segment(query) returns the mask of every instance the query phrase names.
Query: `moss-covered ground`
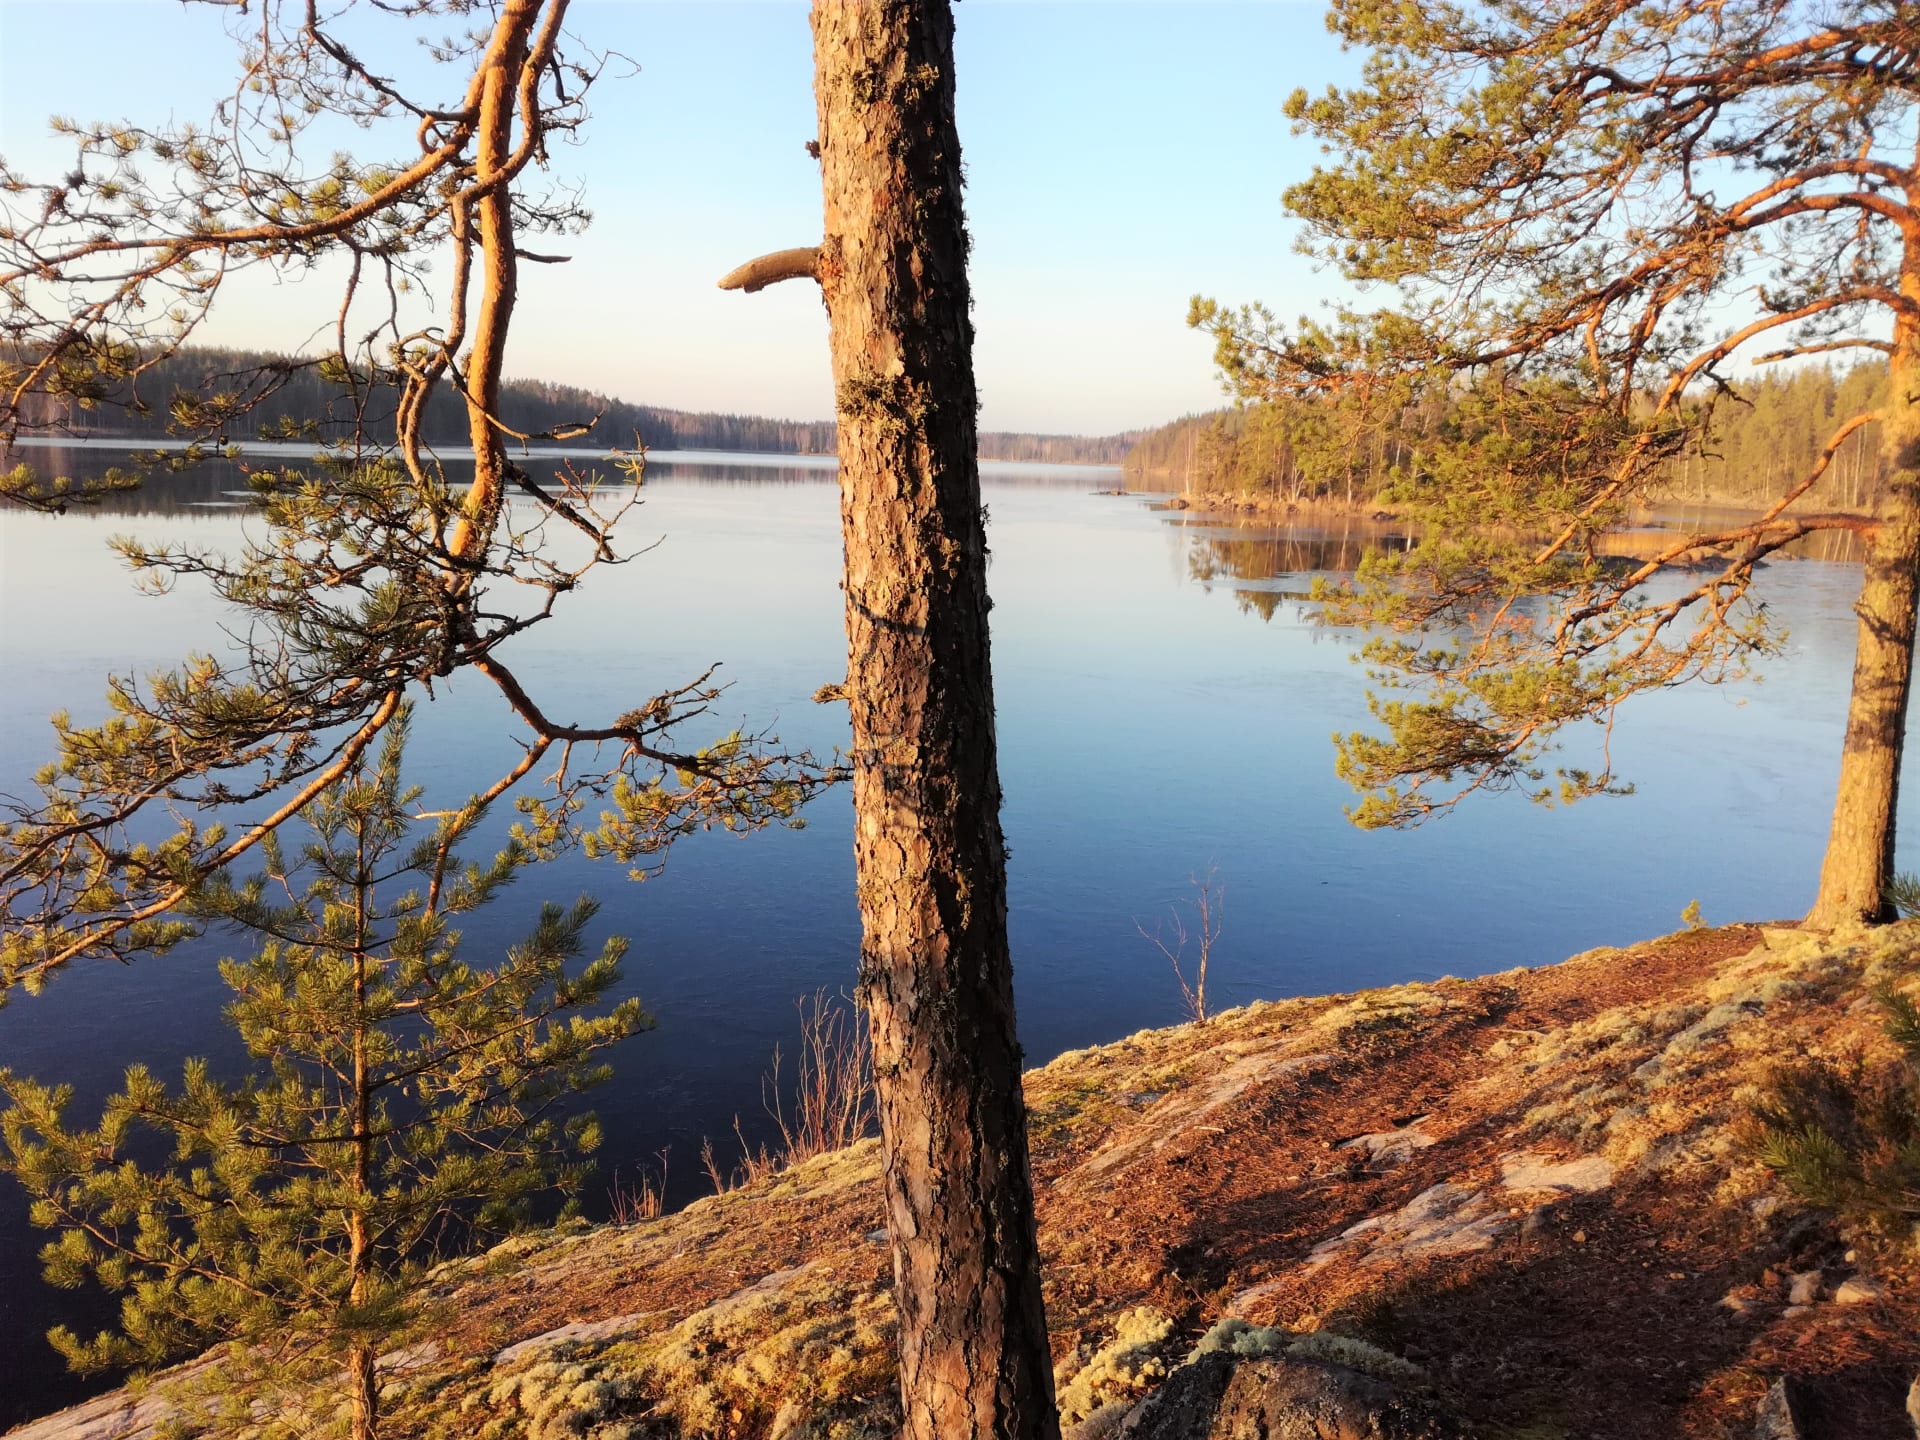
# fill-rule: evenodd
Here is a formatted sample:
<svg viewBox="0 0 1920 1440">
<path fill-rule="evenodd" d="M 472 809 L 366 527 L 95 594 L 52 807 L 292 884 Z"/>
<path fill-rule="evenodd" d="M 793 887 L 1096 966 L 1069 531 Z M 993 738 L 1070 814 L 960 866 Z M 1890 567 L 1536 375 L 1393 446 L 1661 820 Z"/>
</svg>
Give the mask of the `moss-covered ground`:
<svg viewBox="0 0 1920 1440">
<path fill-rule="evenodd" d="M 1432 1390 L 1494 1437 L 1746 1437 L 1764 1388 L 1784 1372 L 1802 1380 L 1821 1435 L 1910 1437 L 1900 1407 L 1920 1360 L 1920 1289 L 1903 1253 L 1841 1234 L 1825 1216 L 1800 1210 L 1742 1144 L 1743 1126 L 1772 1066 L 1798 1056 L 1886 1058 L 1868 989 L 1916 983 L 1920 923 L 1833 937 L 1750 927 L 1694 931 L 1536 969 L 1338 996 L 1278 1001 L 1060 1056 L 1027 1077 L 1048 1300 L 1063 1408 L 1070 1420 L 1119 1411 L 1201 1343 L 1346 1357 Z M 891 1303 L 876 1143 L 870 1141 L 654 1221 L 526 1236 L 436 1272 L 426 1308 L 433 1332 L 390 1382 L 391 1436 L 854 1439 L 892 1434 Z M 115 1429 L 108 1404 L 90 1430 L 28 1427 L 35 1440 L 153 1435 L 153 1409 Z M 315 1413 L 294 1404 L 249 1422 L 258 1435 L 305 1433 Z M 1834 1304 L 1831 1289 L 1854 1272 L 1874 1279 L 1879 1300 Z M 1791 1278 L 1815 1268 L 1831 1281 L 1814 1304 L 1789 1305 Z"/>
</svg>

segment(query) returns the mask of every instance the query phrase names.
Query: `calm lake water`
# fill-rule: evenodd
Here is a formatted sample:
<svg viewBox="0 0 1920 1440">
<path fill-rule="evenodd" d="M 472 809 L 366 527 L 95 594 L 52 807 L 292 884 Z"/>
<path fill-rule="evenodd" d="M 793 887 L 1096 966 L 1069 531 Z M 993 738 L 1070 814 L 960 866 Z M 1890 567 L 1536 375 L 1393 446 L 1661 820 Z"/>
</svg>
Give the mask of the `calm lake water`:
<svg viewBox="0 0 1920 1440">
<path fill-rule="evenodd" d="M 1796 915 L 1811 903 L 1834 780 L 1852 650 L 1854 567 L 1813 560 L 1773 566 L 1763 586 L 1793 639 L 1759 685 L 1681 690 L 1636 704 L 1613 735 L 1614 758 L 1639 794 L 1548 811 L 1511 796 L 1478 797 L 1451 818 L 1412 833 L 1360 833 L 1343 819 L 1352 794 L 1333 776 L 1329 734 L 1368 723 L 1351 638 L 1314 627 L 1292 599 L 1313 572 L 1351 564 L 1353 535 L 1218 527 L 1091 491 L 1115 484 L 1117 471 L 988 465 L 995 668 L 1021 1034 L 1030 1061 L 1180 1019 L 1180 994 L 1163 958 L 1137 934 L 1211 866 L 1227 896 L 1212 985 L 1221 1003 L 1501 970 L 1672 931 L 1692 899 L 1712 922 Z M 641 885 L 577 857 L 527 875 L 507 900 L 466 927 L 471 942 L 514 937 L 543 898 L 601 897 L 601 930 L 632 938 L 626 984 L 660 1020 L 616 1055 L 617 1077 L 595 1097 L 609 1137 L 601 1167 L 625 1170 L 666 1147 L 674 1195 L 693 1195 L 702 1136 L 765 1135 L 760 1078 L 776 1042 L 793 1049 L 796 996 L 852 986 L 857 943 L 847 791 L 817 800 L 804 830 L 698 837 L 675 848 L 664 874 Z M 660 544 L 633 564 L 603 571 L 519 650 L 517 670 L 552 715 L 584 721 L 614 713 L 719 661 L 731 682 L 715 734 L 739 722 L 824 751 L 846 742 L 845 708 L 812 705 L 815 688 L 844 676 L 838 520 L 831 462 L 763 457 L 657 456 L 623 539 Z M 46 517 L 0 511 L 0 792 L 14 792 L 51 752 L 45 717 L 59 707 L 95 719 L 107 673 L 140 673 L 222 643 L 217 606 L 187 585 L 165 598 L 136 594 L 103 542 L 116 532 L 235 548 L 250 520 L 225 495 L 238 481 L 218 469 L 157 485 L 113 510 Z M 157 961 L 74 967 L 46 992 L 0 1009 L 0 1065 L 76 1086 L 75 1116 L 91 1117 L 132 1060 L 175 1074 L 185 1055 L 235 1056 L 220 1020 L 219 939 Z M 54 1321 L 100 1319 L 100 1303 L 43 1286 L 21 1194 L 0 1180 L 0 1425 L 80 1394 L 39 1336 Z M 418 705 L 410 770 L 435 796 L 464 795 L 513 753 L 505 711 L 475 684 L 455 682 Z M 57 458 L 71 472 L 113 458 L 92 452 Z"/>
</svg>

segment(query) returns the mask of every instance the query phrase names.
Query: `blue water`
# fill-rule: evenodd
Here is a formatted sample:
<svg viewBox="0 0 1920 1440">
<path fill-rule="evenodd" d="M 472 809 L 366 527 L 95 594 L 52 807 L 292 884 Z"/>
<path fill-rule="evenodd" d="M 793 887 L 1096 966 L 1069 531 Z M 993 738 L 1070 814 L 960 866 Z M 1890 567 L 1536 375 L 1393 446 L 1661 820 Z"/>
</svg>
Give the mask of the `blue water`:
<svg viewBox="0 0 1920 1440">
<path fill-rule="evenodd" d="M 1792 916 L 1811 903 L 1834 783 L 1852 644 L 1855 567 L 1805 560 L 1770 569 L 1764 593 L 1793 636 L 1760 684 L 1675 691 L 1631 706 L 1611 739 L 1614 761 L 1638 794 L 1548 811 L 1515 796 L 1478 796 L 1448 819 L 1410 833 L 1361 833 L 1342 817 L 1353 796 L 1332 774 L 1331 732 L 1365 726 L 1364 678 L 1347 637 L 1315 627 L 1288 596 L 1307 581 L 1272 569 L 1333 564 L 1316 534 L 1221 530 L 1092 491 L 1115 483 L 1112 470 L 987 467 L 995 668 L 1021 1036 L 1030 1061 L 1180 1019 L 1180 994 L 1163 958 L 1137 934 L 1210 867 L 1225 890 L 1225 926 L 1212 963 L 1216 1003 L 1494 971 L 1671 931 L 1692 899 L 1712 922 Z M 616 1055 L 617 1077 L 595 1097 L 609 1137 L 602 1168 L 668 1151 L 676 1195 L 694 1193 L 701 1136 L 764 1132 L 760 1078 L 774 1044 L 793 1046 L 796 996 L 851 986 L 857 945 L 847 791 L 836 789 L 809 808 L 806 829 L 698 837 L 675 848 L 663 875 L 639 885 L 576 856 L 529 876 L 469 937 L 509 939 L 544 898 L 601 897 L 603 931 L 632 938 L 626 981 L 660 1020 Z M 837 494 L 826 464 L 659 456 L 623 540 L 661 543 L 633 564 L 600 572 L 510 658 L 550 715 L 584 722 L 613 714 L 720 661 L 731 683 L 712 735 L 741 723 L 826 752 L 846 741 L 845 707 L 813 705 L 812 692 L 844 675 Z M 187 585 L 162 598 L 135 593 L 103 542 L 115 532 L 234 548 L 250 520 L 205 481 L 133 502 L 146 513 L 0 514 L 0 792 L 14 792 L 50 751 L 44 719 L 57 708 L 96 718 L 106 673 L 141 672 L 222 643 L 217 605 Z M 0 1011 L 0 1064 L 77 1087 L 76 1115 L 91 1113 L 133 1059 L 172 1073 L 186 1054 L 235 1055 L 220 1025 L 214 943 L 134 966 L 83 965 Z M 40 1284 L 23 1198 L 0 1180 L 0 1424 L 74 1396 L 38 1335 L 57 1319 L 99 1314 L 99 1306 Z M 420 699 L 410 773 L 437 797 L 466 794 L 515 756 L 505 709 L 468 678 Z"/>
</svg>

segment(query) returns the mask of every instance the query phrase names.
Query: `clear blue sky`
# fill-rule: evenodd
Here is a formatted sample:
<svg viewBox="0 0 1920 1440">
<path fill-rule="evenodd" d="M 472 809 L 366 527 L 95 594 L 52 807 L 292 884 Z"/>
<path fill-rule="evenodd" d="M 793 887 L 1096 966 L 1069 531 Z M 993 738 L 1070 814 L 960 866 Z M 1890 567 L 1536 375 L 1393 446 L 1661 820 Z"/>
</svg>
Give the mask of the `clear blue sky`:
<svg viewBox="0 0 1920 1440">
<path fill-rule="evenodd" d="M 1293 252 L 1279 192 L 1313 166 L 1314 144 L 1292 137 L 1280 107 L 1295 85 L 1318 88 L 1358 67 L 1327 34 L 1315 3 L 963 3 L 957 7 L 960 120 L 966 163 L 984 427 L 1106 433 L 1222 404 L 1205 339 L 1183 328 L 1187 298 L 1197 290 L 1230 301 L 1265 299 L 1284 315 L 1313 308 L 1333 284 Z M 576 0 L 571 27 L 583 43 L 632 56 L 640 73 L 601 81 L 581 147 L 558 154 L 556 172 L 579 179 L 596 218 L 565 266 L 529 267 L 509 357 L 510 372 L 591 386 L 641 403 L 807 417 L 831 413 L 824 316 L 813 289 L 793 284 L 749 297 L 717 291 L 716 277 L 745 258 L 819 237 L 818 171 L 802 148 L 814 131 L 805 4 Z M 50 113 L 90 119 L 202 118 L 231 83 L 232 51 L 218 11 L 161 0 L 0 0 L 0 154 L 29 173 L 46 174 L 66 153 L 47 137 Z M 207 339 L 284 348 L 301 346 L 338 300 L 321 280 L 301 285 L 254 285 L 219 309 Z"/>
</svg>

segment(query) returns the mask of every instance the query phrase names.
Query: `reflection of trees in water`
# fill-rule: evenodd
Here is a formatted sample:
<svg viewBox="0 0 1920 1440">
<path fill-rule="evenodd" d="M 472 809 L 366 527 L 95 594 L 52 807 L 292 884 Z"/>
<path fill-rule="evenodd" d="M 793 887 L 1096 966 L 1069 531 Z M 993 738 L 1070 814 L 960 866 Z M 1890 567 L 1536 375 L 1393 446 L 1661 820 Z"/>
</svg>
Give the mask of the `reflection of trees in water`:
<svg viewBox="0 0 1920 1440">
<path fill-rule="evenodd" d="M 1722 526 L 1742 518 L 1741 514 L 1722 510 L 1716 513 L 1696 512 L 1683 516 L 1659 517 L 1660 523 L 1641 529 L 1614 532 L 1602 537 L 1601 552 L 1606 555 L 1632 559 L 1646 559 L 1668 547 L 1680 531 L 1691 526 L 1705 527 Z M 1822 530 L 1803 537 L 1776 553 L 1775 560 L 1815 560 L 1834 563 L 1857 564 L 1863 559 L 1862 543 L 1859 535 L 1847 530 Z"/>
<path fill-rule="evenodd" d="M 1789 558 L 1852 564 L 1862 563 L 1864 557 L 1863 540 L 1859 533 L 1843 530 L 1827 530 L 1806 536 L 1779 553 Z"/>
<path fill-rule="evenodd" d="M 205 460 L 177 473 L 162 471 L 150 475 L 138 489 L 111 492 L 83 507 L 87 513 L 130 515 L 175 515 L 213 507 L 226 508 L 246 503 L 247 481 L 244 465 L 228 460 Z M 35 447 L 16 451 L 0 451 L 0 469 L 24 462 L 44 476 L 68 478 L 77 481 L 102 477 L 111 469 L 134 470 L 128 451 Z M 296 462 L 281 459 L 257 463 L 285 466 Z"/>
<path fill-rule="evenodd" d="M 1271 581 L 1290 576 L 1352 572 L 1369 550 L 1402 548 L 1407 543 L 1405 534 L 1373 522 L 1349 518 L 1337 524 L 1279 528 L 1269 526 L 1225 527 L 1207 523 L 1180 522 L 1173 529 L 1184 555 L 1186 577 L 1204 585 L 1235 581 Z M 1306 599 L 1308 583 L 1293 585 L 1234 586 L 1233 593 L 1239 609 L 1269 621 L 1287 600 Z"/>
<path fill-rule="evenodd" d="M 1185 556 L 1188 578 L 1207 585 L 1226 580 L 1269 580 L 1290 574 L 1352 574 L 1366 554 L 1383 549 L 1405 549 L 1411 542 L 1407 532 L 1368 520 L 1290 528 L 1267 526 L 1224 526 L 1215 520 L 1180 520 L 1172 527 Z M 1860 538 L 1848 530 L 1824 530 L 1793 542 L 1781 554 L 1792 559 L 1858 564 L 1860 560 Z M 1670 546 L 1681 527 L 1652 524 L 1643 530 L 1618 530 L 1601 540 L 1601 553 L 1627 561 L 1646 558 Z M 1713 521 L 1710 515 L 1685 516 L 1702 525 Z"/>
<path fill-rule="evenodd" d="M 178 472 L 158 471 L 138 489 L 111 493 L 88 509 L 101 513 L 128 515 L 177 514 L 205 508 L 230 508 L 247 504 L 249 471 L 311 469 L 306 456 L 245 453 L 239 461 L 209 458 Z M 833 460 L 750 461 L 716 456 L 696 458 L 650 457 L 645 475 L 651 483 L 695 482 L 702 485 L 780 487 L 832 485 L 837 481 Z M 0 469 L 24 462 L 45 475 L 79 479 L 100 477 L 113 468 L 131 468 L 131 451 L 107 447 L 36 446 L 0 452 Z M 995 487 L 1088 491 L 1118 475 L 1118 469 L 1082 466 L 1034 466 L 1011 462 L 983 463 L 982 478 Z M 547 482 L 561 465 L 570 464 L 585 474 L 603 473 L 611 483 L 623 483 L 607 454 L 584 450 L 571 457 L 545 453 L 519 458 L 518 462 L 536 482 Z M 471 460 L 451 455 L 442 459 L 451 482 L 460 486 L 470 479 Z"/>
<path fill-rule="evenodd" d="M 695 481 L 701 484 L 730 488 L 775 486 L 786 487 L 830 485 L 836 482 L 836 467 L 832 464 L 782 466 L 765 464 L 649 459 L 645 476 L 649 482 Z"/>
<path fill-rule="evenodd" d="M 1179 521 L 1173 527 L 1177 545 L 1182 549 L 1186 578 L 1206 586 L 1227 582 L 1276 582 L 1292 576 L 1304 577 L 1297 583 L 1235 584 L 1231 590 L 1239 610 L 1269 622 L 1287 602 L 1307 599 L 1310 575 L 1351 572 L 1369 550 L 1404 547 L 1404 533 L 1371 521 L 1348 517 L 1331 524 L 1277 528 L 1270 526 L 1225 527 L 1213 522 Z"/>
<path fill-rule="evenodd" d="M 1188 579 L 1207 586 L 1229 582 L 1275 582 L 1286 577 L 1352 573 L 1369 551 L 1405 549 L 1410 537 L 1403 531 L 1361 519 L 1307 527 L 1227 526 L 1215 521 L 1182 520 L 1170 526 Z M 1802 560 L 1857 564 L 1861 558 L 1859 537 L 1848 531 L 1823 531 L 1805 537 L 1779 554 L 1775 563 Z M 1268 622 L 1287 600 L 1306 600 L 1310 583 L 1304 578 L 1297 584 L 1238 585 L 1232 590 L 1239 609 Z M 1671 545 L 1679 524 L 1672 528 L 1653 526 L 1640 530 L 1615 532 L 1604 538 L 1604 553 L 1624 563 L 1646 558 Z M 1700 524 L 1712 518 L 1699 515 L 1673 516 L 1675 522 Z"/>
<path fill-rule="evenodd" d="M 198 508 L 246 506 L 249 496 L 248 474 L 261 471 L 310 471 L 317 468 L 306 455 L 244 453 L 239 460 L 208 458 L 177 472 L 156 471 L 136 490 L 111 493 L 90 510 L 121 515 L 172 515 Z M 662 482 L 678 479 L 716 480 L 726 484 L 794 485 L 832 483 L 833 466 L 730 464 L 661 460 L 649 464 L 648 478 Z M 0 464 L 27 463 L 46 474 L 79 478 L 99 477 L 112 467 L 131 468 L 129 451 L 105 448 L 34 447 L 0 454 Z M 545 484 L 565 465 L 587 475 L 602 474 L 610 483 L 625 484 L 609 457 L 597 451 L 570 457 L 549 453 L 517 458 L 517 462 L 535 482 Z M 470 483 L 473 462 L 462 455 L 442 458 L 449 481 L 457 487 Z"/>
<path fill-rule="evenodd" d="M 1404 537 L 1390 534 L 1345 537 L 1313 532 L 1260 532 L 1244 535 L 1199 535 L 1190 539 L 1187 553 L 1189 577 L 1202 583 L 1230 579 L 1270 579 L 1280 575 L 1352 571 L 1369 550 L 1403 547 Z"/>
<path fill-rule="evenodd" d="M 1235 589 L 1233 593 L 1236 605 L 1242 613 L 1257 615 L 1264 622 L 1268 623 L 1286 600 L 1299 597 L 1280 590 L 1261 590 Z"/>
</svg>

